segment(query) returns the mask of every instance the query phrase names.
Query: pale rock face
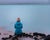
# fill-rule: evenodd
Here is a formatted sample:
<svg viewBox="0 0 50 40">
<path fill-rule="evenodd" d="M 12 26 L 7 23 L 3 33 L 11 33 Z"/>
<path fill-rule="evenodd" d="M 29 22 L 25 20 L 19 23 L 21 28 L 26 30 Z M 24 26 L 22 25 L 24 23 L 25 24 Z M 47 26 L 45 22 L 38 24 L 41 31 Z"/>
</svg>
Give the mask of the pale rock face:
<svg viewBox="0 0 50 40">
<path fill-rule="evenodd" d="M 25 37 L 24 40 L 35 40 L 33 38 Z"/>
<path fill-rule="evenodd" d="M 1 27 L 0 26 L 0 31 L 1 35 L 0 36 L 0 40 L 1 40 L 2 37 L 9 37 L 9 35 L 13 35 L 14 33 L 12 31 L 8 31 Z"/>
<path fill-rule="evenodd" d="M 15 34 L 11 31 L 8 31 L 5 29 L 1 27 L 0 30 L 1 35 L 0 36 L 0 40 L 1 40 L 2 37 L 9 37 L 9 35 L 13 35 Z M 33 38 L 27 37 L 23 37 L 17 39 L 21 40 L 35 40 L 33 39 L 35 36 Z M 29 34 L 33 35 L 33 33 L 32 32 L 28 33 L 24 32 L 27 34 Z M 41 37 L 42 36 L 38 36 L 38 39 L 42 38 Z M 11 38 L 7 40 L 13 40 Z M 42 39 L 42 40 L 43 40 L 44 39 Z"/>
</svg>

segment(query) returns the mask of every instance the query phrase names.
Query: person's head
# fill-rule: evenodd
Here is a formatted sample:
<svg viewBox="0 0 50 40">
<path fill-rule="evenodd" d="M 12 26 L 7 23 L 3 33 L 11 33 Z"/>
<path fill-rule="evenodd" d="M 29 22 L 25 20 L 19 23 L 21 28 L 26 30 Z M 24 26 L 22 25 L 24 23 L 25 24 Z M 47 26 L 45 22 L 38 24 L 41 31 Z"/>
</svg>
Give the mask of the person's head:
<svg viewBox="0 0 50 40">
<path fill-rule="evenodd" d="M 18 22 L 20 22 L 20 18 L 18 16 L 17 21 Z"/>
</svg>

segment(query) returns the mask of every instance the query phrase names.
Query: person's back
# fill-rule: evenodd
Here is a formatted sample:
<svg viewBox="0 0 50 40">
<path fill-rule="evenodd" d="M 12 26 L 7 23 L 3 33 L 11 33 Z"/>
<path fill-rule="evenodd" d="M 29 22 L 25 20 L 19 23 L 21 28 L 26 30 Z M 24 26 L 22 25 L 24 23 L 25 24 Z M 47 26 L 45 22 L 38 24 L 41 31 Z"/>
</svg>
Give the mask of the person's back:
<svg viewBox="0 0 50 40">
<path fill-rule="evenodd" d="M 22 30 L 23 26 L 21 22 L 20 23 L 20 18 L 17 18 L 17 21 L 15 25 L 15 34 L 17 35 L 22 33 Z"/>
</svg>

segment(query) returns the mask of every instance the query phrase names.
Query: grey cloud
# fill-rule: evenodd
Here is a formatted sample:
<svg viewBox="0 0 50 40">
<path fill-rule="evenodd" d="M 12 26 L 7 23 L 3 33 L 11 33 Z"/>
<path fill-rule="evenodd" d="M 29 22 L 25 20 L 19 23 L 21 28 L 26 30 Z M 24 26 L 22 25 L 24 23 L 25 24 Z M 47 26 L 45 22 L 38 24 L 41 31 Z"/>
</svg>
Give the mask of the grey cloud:
<svg viewBox="0 0 50 40">
<path fill-rule="evenodd" d="M 48 0 L 0 0 L 0 4 L 11 4 L 22 3 L 48 3 Z"/>
</svg>

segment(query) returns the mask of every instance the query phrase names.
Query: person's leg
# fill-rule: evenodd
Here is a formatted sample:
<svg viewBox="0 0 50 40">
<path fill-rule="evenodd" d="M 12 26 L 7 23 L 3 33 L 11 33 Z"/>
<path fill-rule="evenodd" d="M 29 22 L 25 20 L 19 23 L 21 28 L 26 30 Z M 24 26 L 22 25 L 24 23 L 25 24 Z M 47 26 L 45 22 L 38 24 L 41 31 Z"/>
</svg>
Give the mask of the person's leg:
<svg viewBox="0 0 50 40">
<path fill-rule="evenodd" d="M 16 34 L 17 33 L 13 34 L 16 35 Z"/>
<path fill-rule="evenodd" d="M 13 40 L 18 40 L 18 37 L 16 36 L 11 39 Z"/>
<path fill-rule="evenodd" d="M 14 33 L 14 38 L 11 40 L 13 40 L 17 39 L 18 40 L 18 35 L 17 33 Z"/>
</svg>

